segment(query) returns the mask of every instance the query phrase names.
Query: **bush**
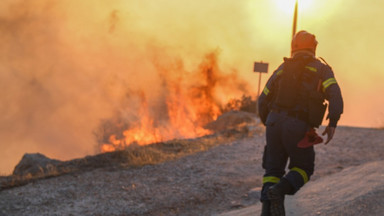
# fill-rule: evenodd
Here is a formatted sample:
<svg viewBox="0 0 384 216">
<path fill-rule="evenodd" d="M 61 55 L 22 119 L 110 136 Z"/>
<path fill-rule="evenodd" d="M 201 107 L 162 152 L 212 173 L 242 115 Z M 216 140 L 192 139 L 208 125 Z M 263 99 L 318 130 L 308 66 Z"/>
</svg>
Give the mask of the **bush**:
<svg viewBox="0 0 384 216">
<path fill-rule="evenodd" d="M 253 113 L 257 113 L 256 104 L 257 106 L 256 100 L 252 100 L 252 98 L 253 97 L 244 95 L 239 99 L 232 99 L 222 108 L 222 112 L 224 113 L 233 110 L 243 111 Z"/>
</svg>

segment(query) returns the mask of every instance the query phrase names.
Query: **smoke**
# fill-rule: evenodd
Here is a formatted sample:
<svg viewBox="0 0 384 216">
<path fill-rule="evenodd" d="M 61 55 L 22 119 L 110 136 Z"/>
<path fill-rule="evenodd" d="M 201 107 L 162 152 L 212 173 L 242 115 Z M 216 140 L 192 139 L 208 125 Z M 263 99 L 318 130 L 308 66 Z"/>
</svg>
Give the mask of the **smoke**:
<svg viewBox="0 0 384 216">
<path fill-rule="evenodd" d="M 234 5 L 226 0 L 217 5 L 215 1 L 206 1 L 203 8 L 199 3 L 182 3 L 168 0 L 160 3 L 153 1 L 91 1 L 40 1 L 3 1 L 0 14 L 0 113 L 1 166 L 0 172 L 9 172 L 25 152 L 40 152 L 50 157 L 64 160 L 95 153 L 96 138 L 93 133 L 100 123 L 117 115 L 132 119 L 140 117 L 139 108 L 145 105 L 153 118 L 160 122 L 169 118 L 164 110 L 168 108 L 167 99 L 180 96 L 181 91 L 183 95 L 202 94 L 208 100 L 219 106 L 231 98 L 240 96 L 244 93 L 250 93 L 250 87 L 241 77 L 237 68 L 230 59 L 228 41 L 235 39 L 227 36 L 236 37 L 242 27 L 235 27 L 236 20 L 221 20 L 225 12 Z M 244 18 L 242 14 L 245 5 L 237 4 L 236 8 L 232 8 L 234 14 L 238 13 L 240 19 Z M 212 110 L 216 108 L 203 106 L 204 110 Z M 210 120 L 209 114 L 204 123 Z M 114 127 L 123 127 L 117 123 Z"/>
<path fill-rule="evenodd" d="M 40 152 L 50 157 L 64 160 L 95 153 L 95 145 L 98 138 L 93 134 L 104 121 L 114 122 L 109 129 L 122 130 L 127 128 L 126 121 L 115 122 L 120 118 L 133 122 L 142 112 L 156 120 L 154 125 L 163 125 L 170 121 L 169 110 L 171 106 L 168 101 L 173 101 L 180 105 L 187 104 L 185 98 L 195 95 L 197 101 L 189 100 L 192 104 L 200 104 L 198 94 L 213 102 L 203 110 L 216 110 L 211 104 L 221 105 L 229 99 L 240 96 L 245 92 L 256 92 L 257 77 L 252 72 L 252 61 L 268 61 L 272 70 L 280 64 L 283 56 L 289 54 L 292 16 L 280 14 L 274 1 L 258 0 L 235 1 L 231 0 L 199 0 L 193 1 L 155 0 L 112 0 L 107 2 L 99 0 L 61 0 L 53 1 L 3 0 L 0 9 L 0 172 L 9 172 L 25 152 Z M 324 1 L 315 6 L 316 10 L 312 13 L 299 12 L 299 28 L 315 33 L 319 41 L 318 54 L 324 57 L 332 66 L 342 90 L 345 102 L 345 111 L 339 124 L 358 126 L 382 126 L 383 104 L 381 100 L 366 98 L 373 93 L 383 91 L 381 67 L 382 52 L 380 48 L 384 31 L 371 31 L 380 28 L 381 23 L 375 21 L 382 15 L 379 1 L 364 4 L 359 1 L 344 1 L 339 3 Z M 262 86 L 271 73 L 262 77 Z M 356 35 L 356 29 L 365 33 Z M 249 83 L 256 83 L 250 89 Z"/>
</svg>

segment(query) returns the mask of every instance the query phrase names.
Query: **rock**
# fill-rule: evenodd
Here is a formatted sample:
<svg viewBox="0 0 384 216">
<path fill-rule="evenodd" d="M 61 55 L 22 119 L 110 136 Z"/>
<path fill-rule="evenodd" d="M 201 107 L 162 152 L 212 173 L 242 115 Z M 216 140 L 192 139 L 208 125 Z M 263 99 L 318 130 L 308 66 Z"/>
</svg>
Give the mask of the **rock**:
<svg viewBox="0 0 384 216">
<path fill-rule="evenodd" d="M 22 176 L 26 176 L 30 175 L 31 177 L 50 173 L 55 172 L 57 164 L 62 163 L 62 162 L 58 160 L 51 159 L 42 154 L 38 153 L 33 153 L 31 154 L 25 153 L 21 160 L 16 166 L 13 172 L 13 175 Z"/>
</svg>

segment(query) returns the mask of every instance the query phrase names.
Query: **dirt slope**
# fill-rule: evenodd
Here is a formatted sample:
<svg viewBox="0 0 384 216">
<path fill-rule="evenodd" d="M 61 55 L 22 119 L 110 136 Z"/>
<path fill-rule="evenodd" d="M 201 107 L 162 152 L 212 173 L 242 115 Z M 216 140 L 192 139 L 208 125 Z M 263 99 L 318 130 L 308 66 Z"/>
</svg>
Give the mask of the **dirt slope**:
<svg viewBox="0 0 384 216">
<path fill-rule="evenodd" d="M 371 215 L 382 215 L 384 211 L 384 181 L 383 182 L 384 174 L 384 161 L 377 161 L 368 163 L 354 167 L 350 167 L 338 173 L 330 175 L 309 183 L 300 191 L 294 196 L 287 196 L 286 203 L 286 211 L 287 215 L 346 215 L 350 216 Z M 260 215 L 261 205 L 259 204 L 243 209 L 220 214 L 220 216 L 243 216 Z"/>
<path fill-rule="evenodd" d="M 261 187 L 261 177 L 263 173 L 261 166 L 261 157 L 265 141 L 264 135 L 253 134 L 249 137 L 245 137 L 219 145 L 208 150 L 163 163 L 134 168 L 105 167 L 78 173 L 74 173 L 33 182 L 26 185 L 0 191 L 0 215 L 153 215 L 216 215 L 237 209 L 242 212 L 250 211 L 254 216 L 259 207 L 258 201 L 259 191 L 251 189 Z M 382 210 L 382 204 L 377 200 L 383 200 L 383 172 L 376 167 L 383 167 L 384 143 L 384 130 L 344 127 L 338 127 L 333 141 L 328 145 L 316 145 L 316 171 L 311 181 L 292 200 L 287 198 L 288 214 L 293 215 L 347 215 L 377 215 Z M 331 189 L 330 185 L 338 186 Z"/>
</svg>

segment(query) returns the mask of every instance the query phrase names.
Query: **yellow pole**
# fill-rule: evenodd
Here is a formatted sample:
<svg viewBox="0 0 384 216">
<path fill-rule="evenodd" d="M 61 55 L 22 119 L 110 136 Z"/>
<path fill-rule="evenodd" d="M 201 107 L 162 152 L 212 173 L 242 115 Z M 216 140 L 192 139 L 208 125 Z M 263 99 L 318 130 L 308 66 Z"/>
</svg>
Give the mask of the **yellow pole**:
<svg viewBox="0 0 384 216">
<path fill-rule="evenodd" d="M 298 8 L 298 0 L 296 0 L 295 5 L 293 20 L 293 24 L 292 39 L 296 33 L 297 22 Z"/>
</svg>

